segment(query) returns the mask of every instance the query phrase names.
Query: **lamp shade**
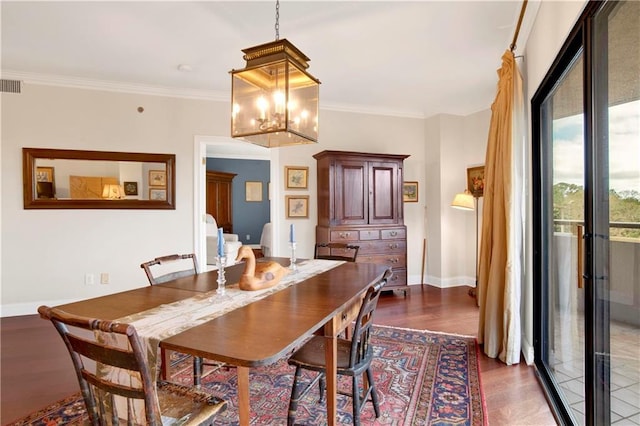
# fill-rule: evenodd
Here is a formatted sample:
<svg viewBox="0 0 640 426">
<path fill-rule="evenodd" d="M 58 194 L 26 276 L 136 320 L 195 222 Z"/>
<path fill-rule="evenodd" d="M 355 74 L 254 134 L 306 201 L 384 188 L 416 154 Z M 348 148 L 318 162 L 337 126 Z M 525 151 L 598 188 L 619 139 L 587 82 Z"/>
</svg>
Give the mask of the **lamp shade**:
<svg viewBox="0 0 640 426">
<path fill-rule="evenodd" d="M 276 147 L 301 144 L 318 143 L 319 86 L 320 82 L 306 71 L 309 59 L 286 39 L 282 39 L 243 50 L 246 67 L 241 70 L 231 70 L 232 88 L 231 137 L 242 138 L 252 143 L 266 147 Z"/>
<path fill-rule="evenodd" d="M 471 193 L 467 189 L 463 193 L 459 193 L 455 195 L 453 202 L 451 203 L 451 207 L 463 210 L 474 210 L 475 208 L 474 203 L 474 199 Z"/>
<path fill-rule="evenodd" d="M 103 187 L 102 198 L 109 199 L 121 199 L 125 197 L 123 185 L 113 184 L 105 184 Z"/>
</svg>

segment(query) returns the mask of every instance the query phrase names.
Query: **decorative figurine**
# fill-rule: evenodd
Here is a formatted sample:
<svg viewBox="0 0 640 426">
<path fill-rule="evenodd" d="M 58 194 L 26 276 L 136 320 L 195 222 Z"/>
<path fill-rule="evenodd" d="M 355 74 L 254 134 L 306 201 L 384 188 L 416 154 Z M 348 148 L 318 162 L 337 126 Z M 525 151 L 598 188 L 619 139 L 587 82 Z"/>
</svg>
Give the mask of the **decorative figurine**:
<svg viewBox="0 0 640 426">
<path fill-rule="evenodd" d="M 264 289 L 271 287 L 278 283 L 289 271 L 289 269 L 273 261 L 262 262 L 256 263 L 255 256 L 252 249 L 248 246 L 243 245 L 239 250 L 236 261 L 246 260 L 245 268 L 239 282 L 239 289 L 247 291 L 252 291 Z"/>
</svg>

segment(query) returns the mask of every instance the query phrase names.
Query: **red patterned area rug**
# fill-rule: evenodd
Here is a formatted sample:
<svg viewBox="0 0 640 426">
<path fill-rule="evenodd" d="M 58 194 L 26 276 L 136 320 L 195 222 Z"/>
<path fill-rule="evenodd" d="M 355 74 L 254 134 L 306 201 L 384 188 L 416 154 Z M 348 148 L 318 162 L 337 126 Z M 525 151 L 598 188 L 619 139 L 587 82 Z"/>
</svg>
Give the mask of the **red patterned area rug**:
<svg viewBox="0 0 640 426">
<path fill-rule="evenodd" d="M 488 425 L 480 377 L 476 338 L 393 327 L 375 326 L 373 336 L 375 355 L 373 366 L 375 384 L 378 390 L 381 416 L 376 420 L 371 402 L 366 404 L 361 413 L 362 425 Z M 272 365 L 250 370 L 252 425 L 285 425 L 294 369 L 282 360 Z M 238 424 L 236 389 L 237 377 L 234 368 L 205 370 L 202 388 L 228 401 L 228 408 L 217 420 L 215 424 L 233 425 Z M 81 397 L 78 393 L 13 424 L 24 425 L 84 424 L 88 420 Z M 296 424 L 309 425 L 326 425 L 326 405 L 318 403 L 318 392 L 316 388 L 299 404 L 296 416 Z M 338 395 L 338 424 L 344 425 L 353 424 L 351 398 Z M 187 384 L 191 384 L 191 358 L 181 358 L 175 367 L 172 380 Z M 350 390 L 350 379 L 341 380 L 338 387 Z"/>
</svg>

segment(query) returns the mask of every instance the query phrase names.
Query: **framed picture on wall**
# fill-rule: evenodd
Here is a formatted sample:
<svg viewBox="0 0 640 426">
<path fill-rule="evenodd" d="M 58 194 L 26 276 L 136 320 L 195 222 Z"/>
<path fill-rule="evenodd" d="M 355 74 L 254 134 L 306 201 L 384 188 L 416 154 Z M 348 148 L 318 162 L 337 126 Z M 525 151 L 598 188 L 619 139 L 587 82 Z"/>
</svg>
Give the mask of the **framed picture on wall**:
<svg viewBox="0 0 640 426">
<path fill-rule="evenodd" d="M 418 202 L 418 181 L 405 181 L 403 184 L 403 202 Z"/>
<path fill-rule="evenodd" d="M 262 202 L 263 199 L 262 192 L 263 189 L 262 182 L 258 181 L 245 181 L 245 201 L 250 202 Z"/>
<path fill-rule="evenodd" d="M 125 196 L 137 196 L 138 194 L 138 182 L 126 181 L 123 184 Z"/>
<path fill-rule="evenodd" d="M 162 188 L 150 188 L 149 191 L 149 200 L 156 201 L 165 201 L 167 198 L 167 193 L 166 189 Z"/>
<path fill-rule="evenodd" d="M 286 189 L 308 189 L 308 167 L 294 166 L 285 166 L 285 181 Z"/>
<path fill-rule="evenodd" d="M 285 196 L 286 216 L 288 218 L 308 218 L 309 214 L 309 198 L 308 194 L 303 196 Z"/>
<path fill-rule="evenodd" d="M 36 167 L 36 181 L 39 182 L 49 182 L 53 183 L 54 181 L 54 167 Z"/>
<path fill-rule="evenodd" d="M 473 196 L 477 198 L 483 196 L 484 187 L 485 183 L 485 176 L 484 174 L 485 170 L 484 166 L 475 167 L 467 168 L 467 187 Z"/>
<path fill-rule="evenodd" d="M 166 185 L 166 172 L 163 170 L 150 170 L 149 173 L 149 186 L 156 186 L 165 187 Z"/>
</svg>

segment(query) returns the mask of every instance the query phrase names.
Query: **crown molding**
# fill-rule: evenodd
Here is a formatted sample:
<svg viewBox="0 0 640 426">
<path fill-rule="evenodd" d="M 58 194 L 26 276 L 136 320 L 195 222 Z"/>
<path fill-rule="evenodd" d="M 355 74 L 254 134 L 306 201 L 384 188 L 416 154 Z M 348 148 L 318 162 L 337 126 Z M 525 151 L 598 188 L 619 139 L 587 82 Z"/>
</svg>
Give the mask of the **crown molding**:
<svg viewBox="0 0 640 426">
<path fill-rule="evenodd" d="M 80 77 L 41 74 L 28 72 L 22 72 L 10 70 L 2 70 L 2 79 L 22 80 L 24 84 L 32 84 L 84 89 L 158 96 L 183 98 L 203 100 L 222 101 L 228 102 L 230 95 L 226 92 L 179 88 L 162 86 L 156 86 L 134 83 L 120 82 L 88 79 Z"/>
<path fill-rule="evenodd" d="M 189 89 L 132 83 L 90 79 L 79 77 L 34 73 L 10 70 L 2 70 L 0 76 L 4 79 L 19 80 L 26 84 L 44 85 L 82 89 L 146 95 L 205 100 L 220 102 L 229 102 L 231 93 L 211 90 Z M 332 111 L 418 119 L 425 119 L 424 113 L 419 111 L 386 109 L 355 104 L 344 104 L 328 102 L 321 102 L 320 109 Z"/>
<path fill-rule="evenodd" d="M 384 108 L 379 108 L 361 105 L 355 105 L 337 104 L 329 102 L 321 102 L 321 109 L 342 112 L 357 113 L 371 115 L 391 116 L 392 117 L 407 118 L 422 119 L 426 118 L 423 112 L 419 111 L 405 110 L 395 110 Z"/>
</svg>

